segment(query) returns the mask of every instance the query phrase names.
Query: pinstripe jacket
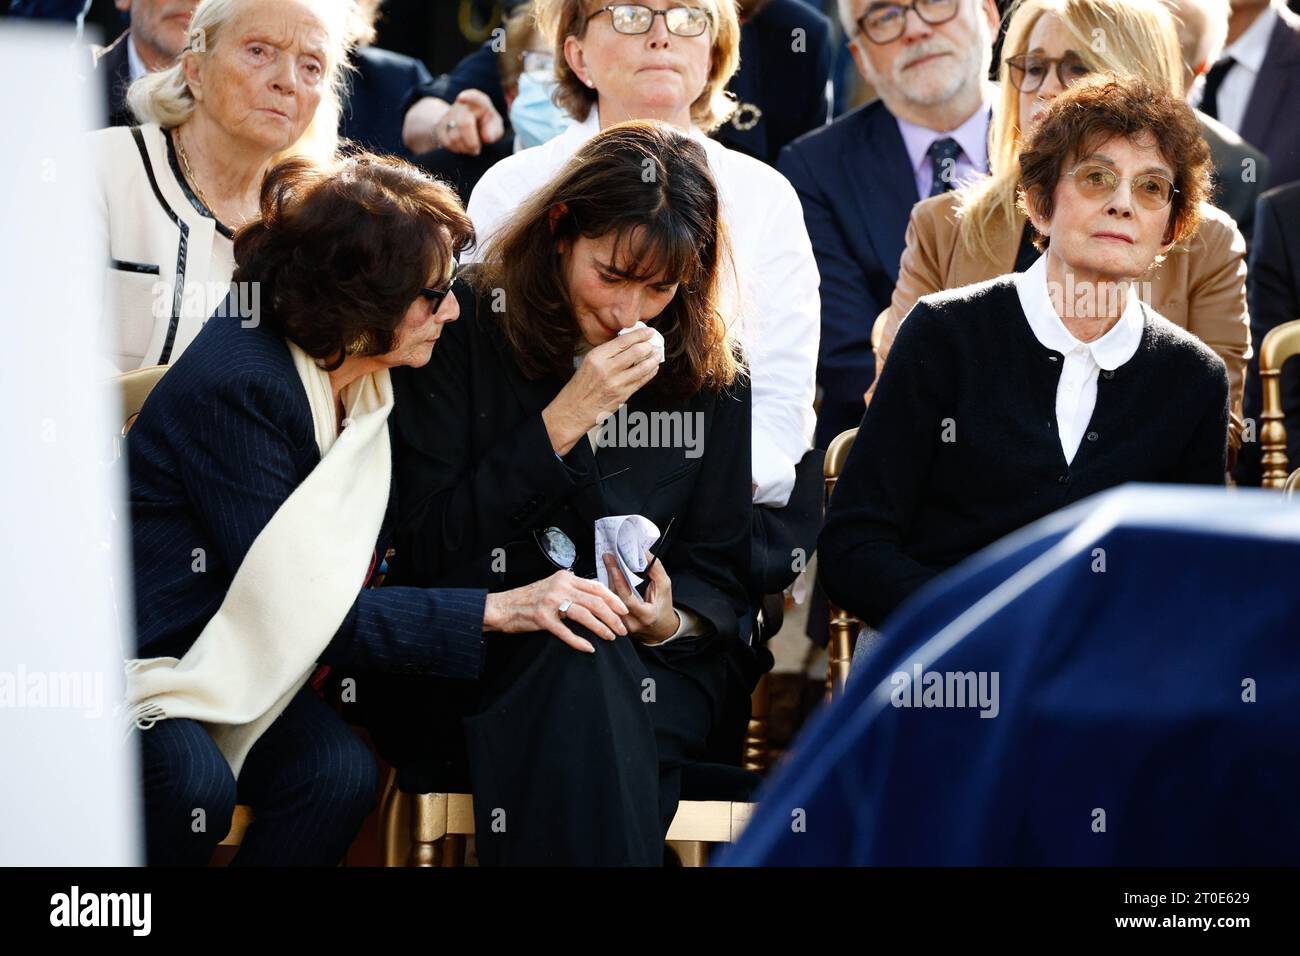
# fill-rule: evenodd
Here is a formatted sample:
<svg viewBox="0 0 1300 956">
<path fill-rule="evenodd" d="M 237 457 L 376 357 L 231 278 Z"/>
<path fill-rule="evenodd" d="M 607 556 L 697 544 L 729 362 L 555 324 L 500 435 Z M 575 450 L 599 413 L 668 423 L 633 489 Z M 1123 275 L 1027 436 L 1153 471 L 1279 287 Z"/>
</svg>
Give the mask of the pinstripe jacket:
<svg viewBox="0 0 1300 956">
<path fill-rule="evenodd" d="M 284 341 L 266 325 L 248 327 L 237 317 L 213 317 L 151 393 L 129 435 L 128 450 L 138 656 L 183 656 L 220 605 L 247 550 L 276 511 L 320 461 L 308 401 Z M 480 674 L 485 589 L 364 588 L 358 580 L 358 598 L 320 660 L 325 663 L 471 680 Z M 375 553 L 371 577 L 392 531 L 393 492 Z"/>
</svg>

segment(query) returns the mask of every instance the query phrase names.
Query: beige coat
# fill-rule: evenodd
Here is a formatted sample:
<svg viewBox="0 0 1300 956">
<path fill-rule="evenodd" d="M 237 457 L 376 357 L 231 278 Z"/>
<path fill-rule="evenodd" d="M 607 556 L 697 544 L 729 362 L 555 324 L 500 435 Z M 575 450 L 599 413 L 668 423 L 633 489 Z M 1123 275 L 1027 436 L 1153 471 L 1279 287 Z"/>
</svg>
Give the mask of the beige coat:
<svg viewBox="0 0 1300 956">
<path fill-rule="evenodd" d="M 100 348 L 119 371 L 174 362 L 225 298 L 234 268 L 232 239 L 214 219 L 204 214 L 175 169 L 164 131 L 154 123 L 137 128 L 113 127 L 89 134 L 97 172 L 96 208 L 106 260 Z"/>
<path fill-rule="evenodd" d="M 1231 411 L 1229 444 L 1234 451 L 1241 443 L 1243 386 L 1246 363 L 1251 349 L 1246 294 L 1245 242 L 1232 219 L 1217 208 L 1205 204 L 1201 228 L 1185 247 L 1178 245 L 1138 285 L 1144 302 L 1171 322 L 1190 331 L 1224 360 L 1229 375 Z M 996 259 L 968 254 L 959 244 L 955 214 L 956 196 L 951 192 L 924 200 L 914 206 L 908 226 L 905 247 L 890 307 L 881 314 L 880 342 L 876 352 L 877 378 L 902 320 L 918 298 L 929 293 L 968 285 L 1013 271 L 1025 220 L 1019 217 L 1014 227 L 993 237 Z"/>
</svg>

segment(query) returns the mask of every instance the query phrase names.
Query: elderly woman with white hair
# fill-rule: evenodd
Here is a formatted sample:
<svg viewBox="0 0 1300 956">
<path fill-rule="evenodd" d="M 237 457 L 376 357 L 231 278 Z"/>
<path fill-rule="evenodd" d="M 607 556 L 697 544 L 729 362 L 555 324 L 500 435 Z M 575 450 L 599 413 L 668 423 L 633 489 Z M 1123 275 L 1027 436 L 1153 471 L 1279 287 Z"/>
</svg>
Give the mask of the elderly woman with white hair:
<svg viewBox="0 0 1300 956">
<path fill-rule="evenodd" d="M 174 362 L 230 291 L 234 230 L 257 216 L 259 191 L 266 171 L 277 161 L 297 154 L 327 160 L 336 150 L 340 90 L 348 53 L 349 0 L 202 0 L 191 19 L 189 45 L 172 67 L 139 78 L 129 89 L 127 103 L 141 125 L 106 129 L 91 135 L 99 179 L 98 209 L 107 259 L 101 346 L 119 371 Z M 252 310 L 256 289 L 230 300 Z"/>
</svg>

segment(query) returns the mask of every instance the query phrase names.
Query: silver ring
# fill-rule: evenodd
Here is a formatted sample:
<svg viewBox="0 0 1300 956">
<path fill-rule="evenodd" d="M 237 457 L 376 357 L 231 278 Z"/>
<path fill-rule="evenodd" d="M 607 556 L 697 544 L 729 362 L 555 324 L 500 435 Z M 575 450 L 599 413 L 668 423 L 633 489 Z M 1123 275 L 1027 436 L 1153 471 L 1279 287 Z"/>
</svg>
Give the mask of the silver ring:
<svg viewBox="0 0 1300 956">
<path fill-rule="evenodd" d="M 448 119 L 445 124 L 447 130 L 449 131 L 457 127 L 457 121 L 454 119 Z"/>
<path fill-rule="evenodd" d="M 558 607 L 558 612 L 561 617 L 563 617 L 567 611 L 572 605 L 572 601 L 564 600 Z"/>
</svg>

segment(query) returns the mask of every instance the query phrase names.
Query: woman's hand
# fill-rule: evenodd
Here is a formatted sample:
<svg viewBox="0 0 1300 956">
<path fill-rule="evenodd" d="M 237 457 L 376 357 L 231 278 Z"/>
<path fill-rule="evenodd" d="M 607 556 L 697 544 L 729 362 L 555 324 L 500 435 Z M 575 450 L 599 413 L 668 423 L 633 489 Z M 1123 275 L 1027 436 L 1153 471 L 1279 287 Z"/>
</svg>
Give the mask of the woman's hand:
<svg viewBox="0 0 1300 956">
<path fill-rule="evenodd" d="M 633 394 L 652 379 L 659 369 L 658 352 L 652 343 L 653 331 L 647 327 L 620 336 L 591 350 L 573 375 L 542 414 L 554 451 L 563 457 L 594 426 L 616 411 Z"/>
<path fill-rule="evenodd" d="M 566 618 L 583 626 L 602 639 L 613 641 L 617 635 L 625 635 L 629 632 L 621 619 L 630 613 L 625 603 L 597 581 L 581 578 L 568 571 L 560 571 L 547 578 L 529 585 L 503 592 L 488 594 L 485 606 L 483 630 L 509 633 L 548 632 L 574 648 L 587 653 L 594 653 L 594 647 L 586 640 L 574 634 L 565 624 Z M 571 603 L 562 616 L 558 609 L 566 601 Z"/>
<path fill-rule="evenodd" d="M 649 585 L 646 592 L 646 600 L 642 601 L 623 575 L 612 554 L 605 554 L 604 559 L 613 591 L 630 610 L 622 621 L 628 633 L 645 643 L 656 643 L 670 638 L 677 630 L 680 624 L 679 616 L 673 607 L 671 581 L 661 561 L 655 560 L 648 570 Z M 648 561 L 653 557 L 647 552 Z"/>
</svg>

